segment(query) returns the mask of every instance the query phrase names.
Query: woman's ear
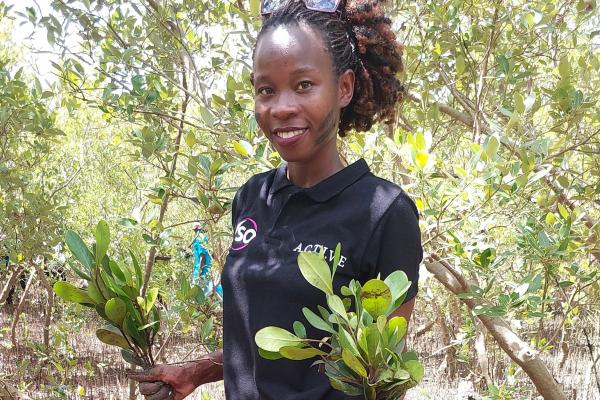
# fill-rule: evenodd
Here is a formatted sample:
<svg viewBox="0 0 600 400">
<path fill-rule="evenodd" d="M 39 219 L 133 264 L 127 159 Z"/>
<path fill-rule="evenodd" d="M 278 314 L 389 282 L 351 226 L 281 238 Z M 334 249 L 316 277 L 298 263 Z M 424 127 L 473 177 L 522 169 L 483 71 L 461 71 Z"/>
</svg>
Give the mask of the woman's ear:
<svg viewBox="0 0 600 400">
<path fill-rule="evenodd" d="M 339 97 L 340 105 L 342 108 L 347 106 L 352 100 L 354 91 L 355 75 L 354 70 L 348 69 L 340 75 L 338 80 L 339 90 Z"/>
</svg>

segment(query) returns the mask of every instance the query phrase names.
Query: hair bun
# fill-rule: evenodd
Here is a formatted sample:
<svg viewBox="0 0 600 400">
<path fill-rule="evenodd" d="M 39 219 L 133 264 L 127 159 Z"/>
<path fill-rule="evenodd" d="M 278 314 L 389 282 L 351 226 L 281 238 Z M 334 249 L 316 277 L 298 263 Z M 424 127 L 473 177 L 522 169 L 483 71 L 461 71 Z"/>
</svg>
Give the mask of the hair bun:
<svg viewBox="0 0 600 400">
<path fill-rule="evenodd" d="M 355 98 L 349 106 L 355 115 L 352 127 L 358 131 L 366 131 L 370 129 L 373 123 L 379 120 L 390 122 L 394 119 L 396 103 L 403 99 L 403 86 L 395 75 L 403 70 L 402 56 L 404 47 L 396 41 L 396 36 L 391 28 L 392 21 L 385 14 L 379 0 L 347 0 L 345 8 L 345 17 L 350 27 L 361 66 L 361 71 L 357 71 L 357 80 L 355 90 Z"/>
</svg>

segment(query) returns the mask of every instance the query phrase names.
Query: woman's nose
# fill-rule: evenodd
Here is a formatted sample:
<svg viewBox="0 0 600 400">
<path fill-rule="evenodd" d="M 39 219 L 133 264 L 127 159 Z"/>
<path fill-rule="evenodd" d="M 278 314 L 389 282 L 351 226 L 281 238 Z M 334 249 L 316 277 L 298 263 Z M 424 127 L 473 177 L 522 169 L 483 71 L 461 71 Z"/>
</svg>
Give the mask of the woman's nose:
<svg viewBox="0 0 600 400">
<path fill-rule="evenodd" d="M 272 106 L 271 112 L 273 117 L 282 120 L 286 120 L 296 115 L 299 107 L 297 102 L 293 93 L 280 93 L 277 97 Z"/>
</svg>

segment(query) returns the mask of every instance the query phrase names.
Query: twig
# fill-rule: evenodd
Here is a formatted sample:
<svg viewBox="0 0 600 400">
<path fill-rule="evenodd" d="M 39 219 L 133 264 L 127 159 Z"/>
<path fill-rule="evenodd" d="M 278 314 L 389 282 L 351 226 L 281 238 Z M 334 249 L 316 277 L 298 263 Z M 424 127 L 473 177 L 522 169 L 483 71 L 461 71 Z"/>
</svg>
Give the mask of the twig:
<svg viewBox="0 0 600 400">
<path fill-rule="evenodd" d="M 594 358 L 594 351 L 592 343 L 590 341 L 589 336 L 585 327 L 583 327 L 583 332 L 586 339 L 587 347 L 590 353 L 590 355 L 592 362 L 592 370 L 593 368 L 597 389 L 598 387 L 598 391 L 600 394 L 600 381 L 598 376 L 597 365 L 596 367 L 597 359 Z"/>
</svg>

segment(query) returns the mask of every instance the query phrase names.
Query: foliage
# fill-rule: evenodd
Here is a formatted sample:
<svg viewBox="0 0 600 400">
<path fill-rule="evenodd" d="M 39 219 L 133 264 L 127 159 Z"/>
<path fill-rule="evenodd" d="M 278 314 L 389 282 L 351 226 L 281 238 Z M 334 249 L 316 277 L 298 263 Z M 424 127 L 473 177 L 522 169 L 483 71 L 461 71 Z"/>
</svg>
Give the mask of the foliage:
<svg viewBox="0 0 600 400">
<path fill-rule="evenodd" d="M 120 264 L 107 254 L 110 243 L 110 232 L 106 221 L 99 221 L 95 231 L 96 241 L 90 250 L 76 232 L 68 231 L 65 238 L 68 247 L 83 268 L 72 267 L 75 273 L 88 284 L 86 290 L 80 289 L 67 282 L 56 282 L 53 287 L 55 293 L 64 300 L 95 308 L 96 312 L 109 324 L 105 327 L 97 330 L 96 335 L 101 342 L 122 348 L 122 357 L 128 362 L 147 368 L 154 365 L 153 347 L 154 339 L 160 328 L 160 313 L 157 307 L 158 289 L 153 287 L 145 294 L 141 292 L 143 281 L 142 269 L 134 253 L 130 252 L 131 264 Z"/>
<path fill-rule="evenodd" d="M 337 245 L 331 271 L 322 254 L 311 252 L 303 252 L 298 255 L 298 262 L 301 273 L 308 282 L 325 293 L 327 301 L 327 308 L 319 306 L 320 316 L 306 307 L 301 311 L 312 326 L 330 335 L 320 340 L 307 338 L 305 326 L 299 320 L 293 323 L 294 334 L 280 327 L 268 326 L 256 332 L 255 340 L 261 355 L 268 359 L 287 358 L 293 360 L 302 360 L 320 357 L 313 365 L 323 366 L 332 387 L 349 395 L 364 395 L 365 399 L 399 399 L 422 379 L 424 372 L 415 352 L 403 352 L 408 323 L 404 317 L 391 315 L 403 301 L 410 284 L 404 271 L 395 271 L 384 280 L 372 279 L 362 285 L 354 279 L 340 289 L 344 298 L 333 293 L 332 282 L 340 255 L 340 244 Z M 350 311 L 352 302 L 355 307 Z"/>
<path fill-rule="evenodd" d="M 13 262 L 21 262 L 49 251 L 57 243 L 60 232 L 60 216 L 64 209 L 64 203 L 59 194 L 63 185 L 58 168 L 47 168 L 45 165 L 56 147 L 56 140 L 64 134 L 56 125 L 56 113 L 49 108 L 47 102 L 55 93 L 44 89 L 38 79 L 30 80 L 26 75 L 23 68 L 14 69 L 12 63 L 12 55 L 4 44 L 0 44 L 0 222 L 0 253 L 9 255 Z M 0 5 L 0 21 L 6 21 L 8 10 Z"/>
<path fill-rule="evenodd" d="M 26 8 L 21 15 L 0 2 L 0 247 L 20 266 L 46 254 L 64 236 L 63 225 L 85 233 L 92 221 L 107 220 L 112 227 L 121 226 L 113 245 L 142 254 L 153 284 L 172 300 L 178 291 L 177 274 L 188 267 L 177 255 L 186 244 L 191 221 L 202 221 L 209 233 L 215 268 L 223 266 L 231 232 L 228 213 L 233 192 L 252 174 L 271 168 L 281 161 L 258 130 L 252 114 L 251 50 L 259 20 L 256 1 L 75 1 L 54 1 L 52 9 Z M 404 43 L 406 71 L 400 76 L 408 93 L 392 128 L 377 126 L 367 134 L 352 134 L 338 142 L 345 161 L 365 157 L 374 173 L 400 184 L 417 202 L 425 252 L 445 260 L 467 277 L 472 289 L 461 297 L 480 300 L 476 314 L 506 318 L 516 332 L 556 362 L 556 349 L 565 348 L 589 321 L 597 320 L 600 198 L 599 71 L 597 2 L 584 0 L 485 2 L 419 0 L 415 2 L 386 2 L 400 41 Z M 444 322 L 450 327 L 446 356 L 458 351 L 458 362 L 470 371 L 478 371 L 474 342 L 478 333 L 471 314 L 458 307 L 452 311 L 427 307 L 434 302 L 452 304 L 447 295 L 424 269 L 414 317 Z M 10 40 L 12 21 L 47 36 L 50 47 L 42 49 L 55 63 L 56 84 L 45 84 L 19 54 L 34 52 Z M 173 329 L 198 332 L 211 317 L 215 331 L 220 327 L 218 310 L 204 315 L 199 304 L 187 315 L 174 312 L 164 322 Z M 529 390 L 520 373 L 511 379 L 511 365 L 495 359 L 492 387 Z M 172 261 L 153 264 L 155 254 L 172 256 Z M 499 349 L 488 339 L 487 352 Z"/>
</svg>

